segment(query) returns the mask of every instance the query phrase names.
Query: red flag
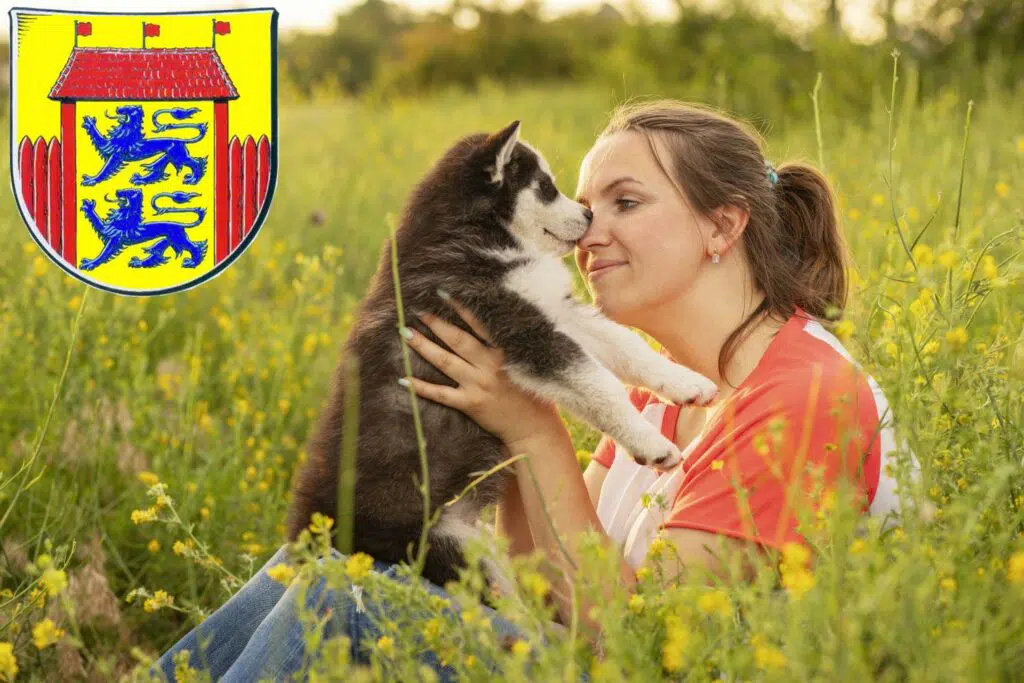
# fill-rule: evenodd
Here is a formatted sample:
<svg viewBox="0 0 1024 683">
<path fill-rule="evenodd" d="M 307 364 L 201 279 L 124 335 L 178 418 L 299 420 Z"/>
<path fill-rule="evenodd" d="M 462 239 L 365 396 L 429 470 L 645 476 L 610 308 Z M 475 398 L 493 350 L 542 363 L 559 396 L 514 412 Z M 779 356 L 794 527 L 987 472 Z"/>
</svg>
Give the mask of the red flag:
<svg viewBox="0 0 1024 683">
<path fill-rule="evenodd" d="M 225 35 L 230 33 L 230 22 L 220 21 L 214 21 L 214 33 L 218 35 Z"/>
<path fill-rule="evenodd" d="M 160 34 L 160 26 L 157 24 L 144 23 L 143 27 L 144 29 L 144 37 L 158 37 Z"/>
<path fill-rule="evenodd" d="M 91 22 L 76 22 L 76 35 L 81 36 L 90 36 L 92 33 L 92 29 Z"/>
</svg>

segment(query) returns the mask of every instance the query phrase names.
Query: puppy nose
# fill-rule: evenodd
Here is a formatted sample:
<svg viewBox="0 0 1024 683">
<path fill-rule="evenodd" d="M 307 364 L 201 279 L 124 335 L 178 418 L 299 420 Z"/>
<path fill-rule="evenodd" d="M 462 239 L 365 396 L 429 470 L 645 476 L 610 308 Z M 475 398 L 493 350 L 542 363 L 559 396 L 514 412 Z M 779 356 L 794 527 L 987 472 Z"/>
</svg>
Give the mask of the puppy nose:
<svg viewBox="0 0 1024 683">
<path fill-rule="evenodd" d="M 593 213 L 590 209 L 585 207 L 584 210 L 584 216 L 587 221 L 589 225 L 592 221 L 593 217 Z"/>
</svg>

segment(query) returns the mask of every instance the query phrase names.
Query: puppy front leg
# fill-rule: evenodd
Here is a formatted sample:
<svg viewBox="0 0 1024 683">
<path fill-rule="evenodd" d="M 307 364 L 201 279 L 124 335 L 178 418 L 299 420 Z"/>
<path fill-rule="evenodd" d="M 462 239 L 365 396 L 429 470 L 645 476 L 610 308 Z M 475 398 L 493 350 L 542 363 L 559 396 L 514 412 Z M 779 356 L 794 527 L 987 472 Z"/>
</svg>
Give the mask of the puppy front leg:
<svg viewBox="0 0 1024 683">
<path fill-rule="evenodd" d="M 678 464 L 682 455 L 673 442 L 666 438 L 634 408 L 622 383 L 592 356 L 582 351 L 580 355 L 568 368 L 554 377 L 537 377 L 510 363 L 505 368 L 509 378 L 525 389 L 557 403 L 622 445 L 639 464 L 668 469 Z"/>
<path fill-rule="evenodd" d="M 580 306 L 571 317 L 571 334 L 580 344 L 612 372 L 627 383 L 647 387 L 662 397 L 679 404 L 695 403 L 699 405 L 706 405 L 714 399 L 718 392 L 717 386 L 709 379 L 698 373 L 670 360 L 657 352 L 639 335 L 628 328 L 611 321 L 594 309 Z"/>
</svg>

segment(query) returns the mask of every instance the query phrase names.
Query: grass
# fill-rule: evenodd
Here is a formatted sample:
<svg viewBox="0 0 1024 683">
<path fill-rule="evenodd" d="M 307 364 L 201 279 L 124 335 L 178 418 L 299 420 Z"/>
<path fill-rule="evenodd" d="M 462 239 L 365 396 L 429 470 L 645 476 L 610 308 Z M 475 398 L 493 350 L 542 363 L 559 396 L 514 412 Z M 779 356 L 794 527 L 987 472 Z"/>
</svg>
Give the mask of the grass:
<svg viewBox="0 0 1024 683">
<path fill-rule="evenodd" d="M 332 101 L 282 108 L 279 183 L 268 220 L 251 249 L 223 275 L 188 293 L 151 299 L 125 298 L 90 290 L 52 265 L 31 242 L 8 193 L 0 209 L 0 377 L 5 378 L 0 421 L 0 681 L 17 661 L 18 680 L 129 679 L 134 666 L 162 652 L 229 597 L 282 544 L 289 485 L 358 303 L 407 192 L 435 158 L 460 135 L 523 119 L 522 137 L 547 153 L 561 190 L 572 193 L 580 160 L 615 102 L 599 89 L 556 88 L 393 102 L 383 107 Z M 1022 466 L 1021 263 L 1024 104 L 1019 96 L 974 102 L 967 132 L 968 94 L 947 92 L 929 102 L 906 100 L 898 81 L 869 126 L 854 126 L 829 109 L 828 74 L 819 88 L 811 83 L 822 115 L 816 122 L 786 122 L 781 137 L 768 132 L 768 157 L 778 166 L 790 159 L 823 160 L 836 189 L 842 221 L 856 260 L 849 309 L 835 331 L 884 390 L 896 417 L 898 435 L 922 461 L 921 496 L 937 508 L 932 519 L 912 518 L 893 532 L 859 524 L 837 499 L 820 517 L 810 512 L 806 528 L 820 558 L 810 567 L 795 553 L 748 585 L 735 578 L 708 589 L 697 576 L 665 577 L 655 557 L 638 595 L 602 604 L 598 616 L 608 635 L 601 663 L 580 643 L 559 641 L 542 649 L 545 583 L 529 562 L 519 568 L 526 590 L 507 610 L 532 635 L 530 680 L 549 680 L 587 668 L 595 680 L 709 679 L 748 680 L 1012 680 L 1024 665 L 1024 471 Z M 351 678 L 427 678 L 415 660 L 415 636 L 433 644 L 468 679 L 490 680 L 482 661 L 500 662 L 510 679 L 522 678 L 527 645 L 505 653 L 473 610 L 456 617 L 419 589 L 388 583 L 343 562 L 322 567 L 335 586 L 358 582 L 430 617 L 392 619 L 373 649 L 373 666 Z M 616 569 L 594 543 L 577 590 L 590 596 Z M 325 680 L 348 676 L 344 646 L 314 643 Z M 567 419 L 583 465 L 600 436 L 583 424 Z M 475 576 L 454 593 L 468 596 Z"/>
</svg>

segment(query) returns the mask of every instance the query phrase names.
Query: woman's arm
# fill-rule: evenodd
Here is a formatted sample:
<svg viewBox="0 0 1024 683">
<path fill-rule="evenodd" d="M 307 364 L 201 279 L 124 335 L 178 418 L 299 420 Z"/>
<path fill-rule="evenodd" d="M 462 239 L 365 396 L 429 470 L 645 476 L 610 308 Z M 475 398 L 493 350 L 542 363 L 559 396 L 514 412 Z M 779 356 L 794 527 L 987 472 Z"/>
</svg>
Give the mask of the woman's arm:
<svg viewBox="0 0 1024 683">
<path fill-rule="evenodd" d="M 502 500 L 497 507 L 496 516 L 496 530 L 509 540 L 509 554 L 512 556 L 531 553 L 536 548 L 525 512 L 516 475 L 508 479 Z M 506 449 L 506 459 L 510 457 Z"/>
<path fill-rule="evenodd" d="M 535 550 L 535 545 L 523 505 L 517 477 L 513 476 L 508 481 L 502 500 L 497 506 L 495 527 L 497 531 L 509 540 L 509 552 L 512 556 L 531 553 Z M 583 476 L 591 504 L 596 508 L 603 483 L 608 473 L 609 469 L 596 461 L 591 461 L 584 472 Z M 511 457 L 506 446 L 505 453 L 506 459 Z"/>
<path fill-rule="evenodd" d="M 556 411 L 546 425 L 538 425 L 532 436 L 507 444 L 511 456 L 525 454 L 526 458 L 516 463 L 516 480 L 524 510 L 536 547 L 542 550 L 556 570 L 547 573 L 553 587 L 552 594 L 562 623 L 571 623 L 573 610 L 572 587 L 566 580 L 573 581 L 575 577 L 574 565 L 579 566 L 578 536 L 581 532 L 595 530 L 600 533 L 610 552 L 618 555 L 618 549 L 604 533 L 577 461 L 571 439 Z M 597 636 L 601 628 L 589 618 L 590 603 L 580 598 L 575 610 L 580 624 Z M 634 572 L 624 560 L 619 559 L 620 577 L 627 590 L 632 591 L 635 584 Z M 552 524 L 558 533 L 566 537 L 564 547 L 552 529 Z"/>
</svg>

